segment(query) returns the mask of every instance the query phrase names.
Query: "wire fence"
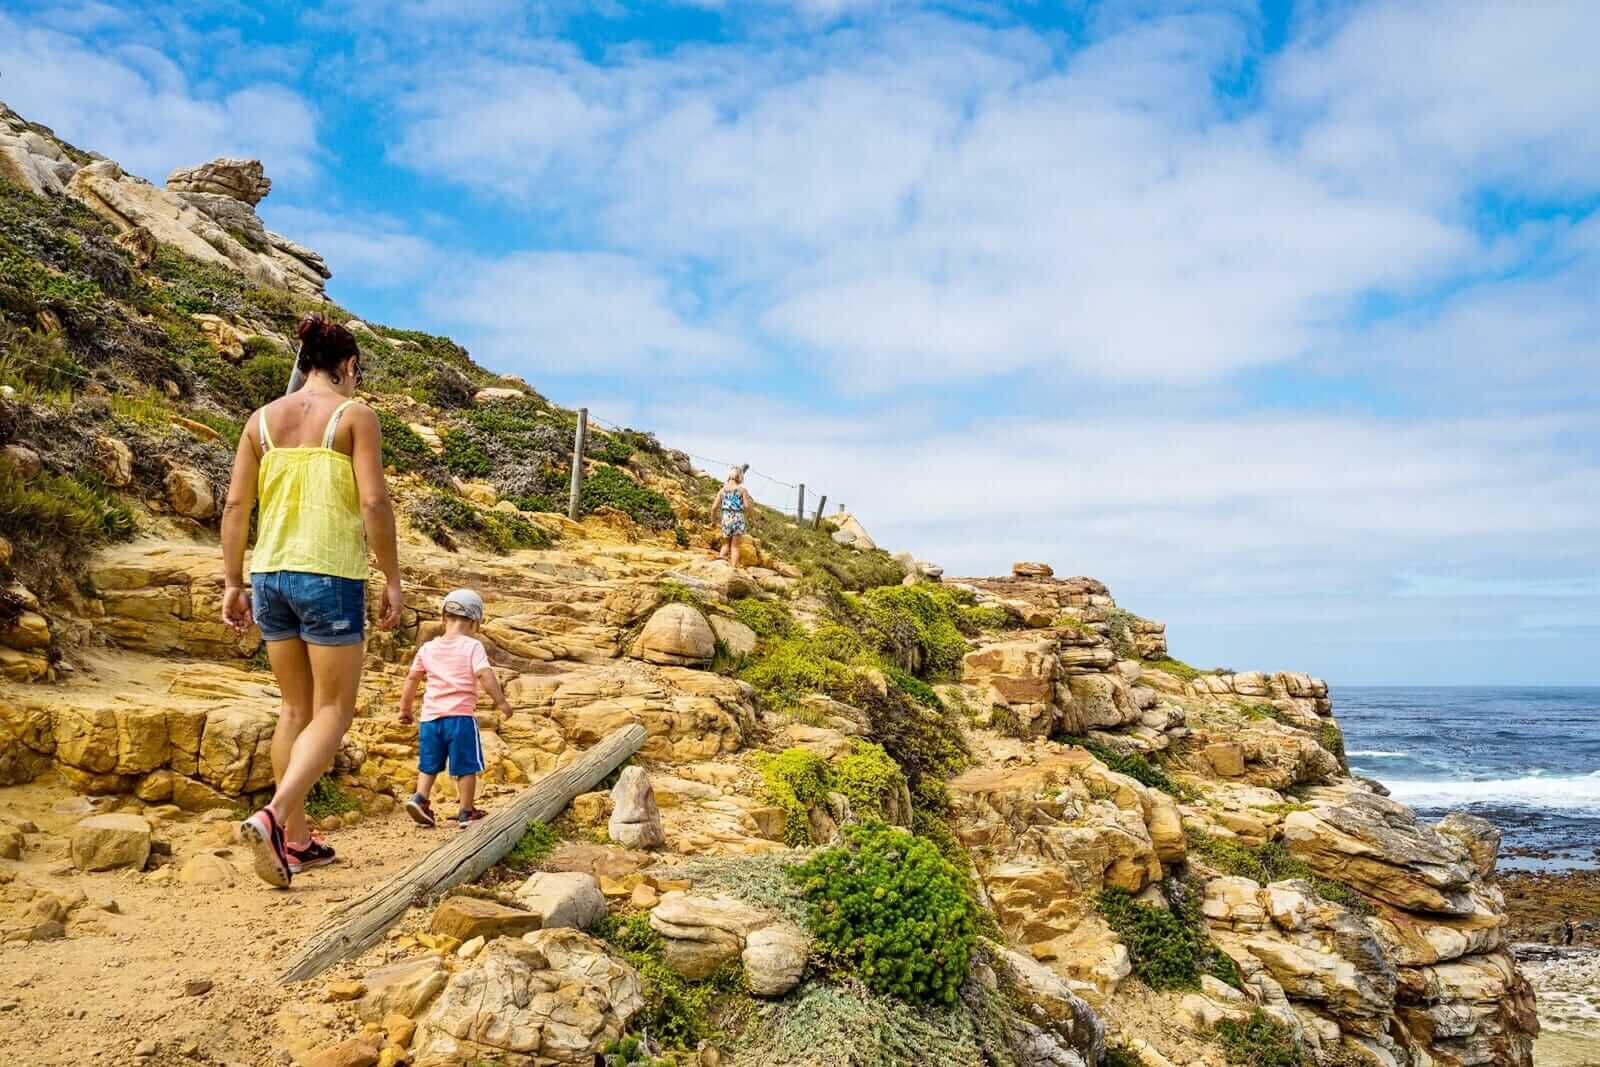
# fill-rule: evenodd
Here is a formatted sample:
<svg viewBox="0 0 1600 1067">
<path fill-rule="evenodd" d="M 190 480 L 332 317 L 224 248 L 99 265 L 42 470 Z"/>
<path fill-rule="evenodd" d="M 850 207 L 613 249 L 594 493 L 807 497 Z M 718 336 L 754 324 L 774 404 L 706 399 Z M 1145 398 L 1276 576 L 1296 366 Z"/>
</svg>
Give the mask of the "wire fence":
<svg viewBox="0 0 1600 1067">
<path fill-rule="evenodd" d="M 807 517 L 807 484 L 803 482 L 790 482 L 756 469 L 749 464 L 713 458 L 684 450 L 679 450 L 692 459 L 710 465 L 711 469 L 730 470 L 736 467 L 742 468 L 747 475 L 752 475 L 774 485 L 786 488 L 796 493 L 794 512 L 797 521 L 804 523 Z M 580 439 L 585 421 L 609 433 L 622 433 L 631 429 L 593 415 L 587 408 L 580 408 Z M 820 523 L 828 500 L 826 493 L 810 497 L 816 502 L 812 519 L 813 523 Z M 581 473 L 574 474 L 573 500 L 581 488 Z M 838 504 L 838 511 L 844 511 L 844 504 Z"/>
</svg>

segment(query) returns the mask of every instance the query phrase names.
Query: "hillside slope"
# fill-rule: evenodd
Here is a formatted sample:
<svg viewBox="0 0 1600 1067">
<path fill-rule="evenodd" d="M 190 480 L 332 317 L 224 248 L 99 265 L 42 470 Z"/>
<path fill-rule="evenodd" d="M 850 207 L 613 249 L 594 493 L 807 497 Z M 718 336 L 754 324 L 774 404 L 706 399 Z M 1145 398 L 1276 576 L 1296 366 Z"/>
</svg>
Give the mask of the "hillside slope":
<svg viewBox="0 0 1600 1067">
<path fill-rule="evenodd" d="M 703 516 L 716 484 L 645 432 L 595 433 L 579 523 L 562 514 L 574 417 L 521 381 L 484 371 L 448 339 L 360 321 L 322 298 L 320 257 L 259 226 L 253 205 L 267 189 L 257 164 L 221 160 L 148 186 L 0 107 L 0 787 L 0 933 L 20 981 L 0 1002 L 38 1064 L 76 1064 L 95 1049 L 110 1062 L 355 1064 L 606 1063 L 888 1064 L 1529 1065 L 1536 1022 L 1530 989 L 1504 946 L 1493 829 L 1468 817 L 1430 826 L 1349 774 L 1327 685 L 1304 674 L 1200 671 L 1170 657 L 1163 626 L 1119 608 L 1103 584 L 1024 563 L 1002 578 L 960 579 L 764 511 L 745 567 L 711 561 Z M 216 513 L 242 420 L 286 380 L 293 322 L 312 308 L 347 322 L 360 340 L 401 518 L 409 607 L 400 630 L 371 639 L 356 725 L 316 795 L 318 815 L 343 861 L 276 894 L 254 882 L 229 836 L 233 814 L 268 791 L 276 696 L 256 635 L 222 627 Z M 643 724 L 649 739 L 614 791 L 586 794 L 465 893 L 418 902 L 389 940 L 279 997 L 275 964 L 316 916 L 437 843 L 395 811 L 415 775 L 415 733 L 393 715 L 410 652 L 436 628 L 439 597 L 459 584 L 481 589 L 489 606 L 483 636 L 517 714 L 480 707 L 491 806 L 624 724 Z"/>
</svg>

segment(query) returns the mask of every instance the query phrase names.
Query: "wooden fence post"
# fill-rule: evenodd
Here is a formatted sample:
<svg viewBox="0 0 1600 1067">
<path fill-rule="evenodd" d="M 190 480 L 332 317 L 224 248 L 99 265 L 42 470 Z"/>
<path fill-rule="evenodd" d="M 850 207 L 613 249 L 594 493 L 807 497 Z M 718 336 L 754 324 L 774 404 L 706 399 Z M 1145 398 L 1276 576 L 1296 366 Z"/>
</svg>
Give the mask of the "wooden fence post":
<svg viewBox="0 0 1600 1067">
<path fill-rule="evenodd" d="M 813 524 L 814 529 L 820 529 L 820 525 L 823 517 L 827 501 L 827 495 L 823 493 L 817 508 Z"/>
<path fill-rule="evenodd" d="M 585 406 L 579 409 L 575 436 L 568 515 L 570 520 L 577 521 L 579 513 L 579 503 L 584 474 L 583 457 L 586 445 L 588 412 Z"/>
<path fill-rule="evenodd" d="M 798 487 L 797 522 L 803 524 L 804 520 L 805 506 L 805 483 L 800 483 Z"/>
</svg>

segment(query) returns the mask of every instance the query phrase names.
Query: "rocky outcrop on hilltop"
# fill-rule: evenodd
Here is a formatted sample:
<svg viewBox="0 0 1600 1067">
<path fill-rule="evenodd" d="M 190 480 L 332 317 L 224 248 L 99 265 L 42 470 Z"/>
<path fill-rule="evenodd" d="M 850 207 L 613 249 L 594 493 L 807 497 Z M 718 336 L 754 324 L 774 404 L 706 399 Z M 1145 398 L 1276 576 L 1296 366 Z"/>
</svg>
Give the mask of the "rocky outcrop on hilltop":
<svg viewBox="0 0 1600 1067">
<path fill-rule="evenodd" d="M 74 197 L 117 227 L 126 246 L 147 263 L 157 245 L 168 245 L 199 261 L 233 269 L 260 284 L 320 297 L 331 272 L 320 255 L 264 227 L 254 208 L 271 190 L 260 161 L 223 158 L 172 172 L 164 189 L 126 172 L 114 161 L 86 156 L 59 141 L 49 129 L 27 122 L 0 102 L 0 176 L 37 195 Z"/>
</svg>

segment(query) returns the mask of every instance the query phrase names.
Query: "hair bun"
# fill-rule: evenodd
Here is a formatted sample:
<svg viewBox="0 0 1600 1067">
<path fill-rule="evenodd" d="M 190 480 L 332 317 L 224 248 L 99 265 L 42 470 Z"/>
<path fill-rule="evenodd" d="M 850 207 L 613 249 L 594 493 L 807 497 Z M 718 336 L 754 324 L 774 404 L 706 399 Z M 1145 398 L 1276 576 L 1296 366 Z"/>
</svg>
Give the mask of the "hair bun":
<svg viewBox="0 0 1600 1067">
<path fill-rule="evenodd" d="M 301 320 L 297 328 L 297 337 L 303 341 L 315 334 L 320 334 L 324 332 L 327 323 L 320 314 L 313 312 L 305 315 Z"/>
</svg>

